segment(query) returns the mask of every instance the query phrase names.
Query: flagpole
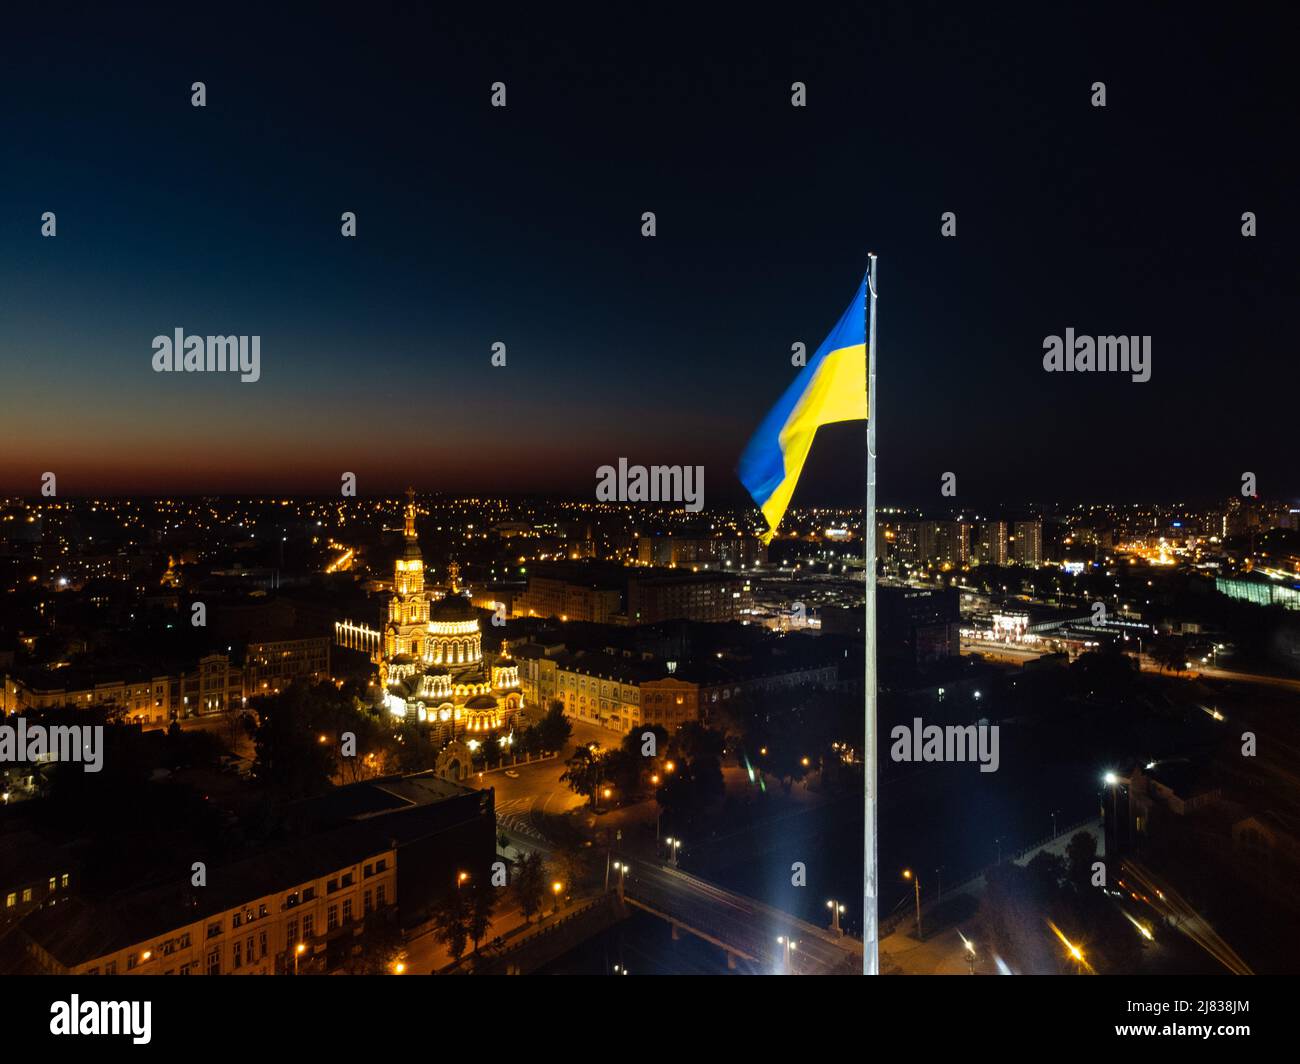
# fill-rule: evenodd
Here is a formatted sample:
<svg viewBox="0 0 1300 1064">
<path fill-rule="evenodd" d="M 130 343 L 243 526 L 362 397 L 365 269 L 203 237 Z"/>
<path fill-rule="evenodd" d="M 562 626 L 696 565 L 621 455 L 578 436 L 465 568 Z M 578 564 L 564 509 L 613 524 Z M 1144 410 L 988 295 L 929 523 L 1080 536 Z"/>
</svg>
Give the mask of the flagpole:
<svg viewBox="0 0 1300 1064">
<path fill-rule="evenodd" d="M 879 975 L 879 951 L 877 829 L 878 783 L 877 760 L 876 578 L 877 546 L 876 507 L 876 348 L 877 255 L 869 252 L 869 270 L 864 298 L 864 313 L 867 318 L 867 456 L 864 525 L 865 600 L 864 605 L 865 676 L 864 813 L 864 942 L 863 975 Z"/>
</svg>

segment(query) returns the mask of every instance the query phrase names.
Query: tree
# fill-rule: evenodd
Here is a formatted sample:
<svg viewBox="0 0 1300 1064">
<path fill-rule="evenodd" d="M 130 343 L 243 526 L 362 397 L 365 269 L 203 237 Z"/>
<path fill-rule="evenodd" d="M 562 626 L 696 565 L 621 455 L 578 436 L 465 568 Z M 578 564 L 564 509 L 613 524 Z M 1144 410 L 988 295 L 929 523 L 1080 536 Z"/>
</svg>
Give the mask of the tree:
<svg viewBox="0 0 1300 1064">
<path fill-rule="evenodd" d="M 1069 839 L 1066 849 L 1066 860 L 1068 867 L 1068 879 L 1078 888 L 1082 889 L 1090 887 L 1097 850 L 1097 839 L 1088 831 L 1079 831 Z"/>
<path fill-rule="evenodd" d="M 434 904 L 431 915 L 435 940 L 446 946 L 455 963 L 459 963 L 465 952 L 470 936 L 470 910 L 466 892 L 461 889 L 453 889 L 441 895 Z"/>
<path fill-rule="evenodd" d="M 1149 652 L 1152 659 L 1159 665 L 1161 672 L 1167 669 L 1174 671 L 1181 671 L 1186 667 L 1187 659 L 1187 650 L 1185 642 L 1180 636 L 1159 636 L 1151 642 Z"/>
<path fill-rule="evenodd" d="M 479 951 L 479 945 L 491 926 L 498 899 L 495 888 L 484 882 L 478 882 L 471 887 L 468 903 L 468 932 L 473 944 L 473 951 L 476 956 Z"/>
<path fill-rule="evenodd" d="M 295 683 L 279 694 L 255 699 L 256 722 L 252 727 L 255 755 L 252 774 L 255 781 L 278 792 L 288 800 L 319 794 L 329 788 L 335 768 L 335 748 L 327 738 L 325 743 L 320 742 L 318 728 L 316 691 L 303 683 Z M 318 685 L 336 693 L 333 684 Z"/>
<path fill-rule="evenodd" d="M 707 727 L 699 721 L 689 721 L 681 726 L 673 739 L 672 745 L 680 756 L 691 761 L 707 758 L 712 758 L 720 762 L 726 747 L 726 737 L 724 733 Z"/>
<path fill-rule="evenodd" d="M 546 871 L 541 854 L 536 851 L 523 856 L 517 864 L 513 886 L 514 897 L 527 922 L 542 909 L 547 888 L 546 883 Z"/>
<path fill-rule="evenodd" d="M 588 797 L 594 806 L 596 791 L 601 779 L 601 760 L 586 746 L 576 746 L 572 755 L 566 762 L 566 769 L 559 779 L 567 784 L 574 793 Z"/>
<path fill-rule="evenodd" d="M 570 846 L 556 852 L 553 856 L 549 869 L 551 882 L 545 884 L 546 891 L 551 892 L 553 882 L 561 882 L 563 893 L 575 893 L 587 880 L 590 870 L 587 850 L 576 846 Z"/>
<path fill-rule="evenodd" d="M 638 754 L 630 753 L 621 747 L 607 752 L 600 760 L 602 771 L 602 778 L 610 783 L 620 797 L 627 797 L 639 792 L 647 761 Z"/>
<path fill-rule="evenodd" d="M 349 974 L 373 975 L 394 974 L 396 965 L 406 959 L 405 942 L 398 923 L 389 914 L 376 912 L 367 915 L 364 933 L 361 939 L 361 952 L 350 959 L 347 967 Z"/>
<path fill-rule="evenodd" d="M 542 751 L 560 751 L 569 740 L 572 733 L 572 724 L 564 714 L 563 703 L 558 700 L 553 700 L 546 714 L 534 727 L 535 738 Z"/>
</svg>

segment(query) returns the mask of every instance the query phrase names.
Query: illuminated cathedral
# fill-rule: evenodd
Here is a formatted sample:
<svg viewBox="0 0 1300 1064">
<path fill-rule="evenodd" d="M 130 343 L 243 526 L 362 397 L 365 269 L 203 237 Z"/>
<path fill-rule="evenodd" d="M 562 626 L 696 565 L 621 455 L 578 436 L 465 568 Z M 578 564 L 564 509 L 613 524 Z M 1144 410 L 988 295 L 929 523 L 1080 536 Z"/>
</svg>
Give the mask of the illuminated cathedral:
<svg viewBox="0 0 1300 1064">
<path fill-rule="evenodd" d="M 494 731 L 504 734 L 511 730 L 524 707 L 517 662 L 508 655 L 508 645 L 502 642 L 501 653 L 489 662 L 483 655 L 479 616 L 459 587 L 459 569 L 454 561 L 448 566 L 448 587 L 441 597 L 426 590 L 422 555 L 418 543 L 413 493 L 408 492 L 402 554 L 396 559 L 393 586 L 379 654 L 380 679 L 388 709 L 393 715 L 435 725 L 444 741 Z"/>
</svg>

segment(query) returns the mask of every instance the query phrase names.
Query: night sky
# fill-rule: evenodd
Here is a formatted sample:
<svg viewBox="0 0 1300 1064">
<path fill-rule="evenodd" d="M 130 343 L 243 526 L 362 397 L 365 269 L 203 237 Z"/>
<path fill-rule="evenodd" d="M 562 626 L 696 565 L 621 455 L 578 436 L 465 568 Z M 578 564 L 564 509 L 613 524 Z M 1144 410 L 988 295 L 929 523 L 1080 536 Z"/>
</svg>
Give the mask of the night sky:
<svg viewBox="0 0 1300 1064">
<path fill-rule="evenodd" d="M 1259 13 L 1199 22 L 1181 8 L 1143 21 L 1090 4 L 1024 18 L 910 5 L 817 18 L 811 4 L 721 21 L 653 6 L 559 19 L 549 7 L 439 16 L 417 5 L 368 4 L 331 14 L 212 6 L 210 14 L 35 11 L 5 18 L 0 53 L 0 491 L 36 495 L 43 470 L 58 472 L 60 493 L 337 492 L 342 471 L 357 472 L 360 491 L 555 491 L 593 498 L 596 466 L 617 461 L 704 464 L 707 503 L 743 501 L 733 467 L 750 433 L 791 377 L 790 344 L 816 346 L 844 308 L 873 249 L 880 255 L 879 420 L 881 502 L 939 502 L 940 473 L 958 473 L 958 501 L 1227 498 L 1253 470 L 1265 497 L 1297 496 L 1296 196 L 1294 36 Z M 153 336 L 185 331 L 262 335 L 262 381 L 151 371 Z M 1153 378 L 1043 373 L 1043 337 L 1065 331 L 1152 335 Z M 822 431 L 795 505 L 861 499 L 863 428 L 856 424 Z M 507 83 L 508 108 L 490 108 L 490 84 Z M 342 211 L 358 213 L 358 238 L 340 236 Z M 658 237 L 641 238 L 641 212 L 657 212 Z M 58 237 L 41 238 L 40 215 L 57 212 Z M 508 344 L 507 368 L 488 364 L 493 341 Z M 807 83 L 808 107 L 790 107 L 793 80 Z M 957 212 L 957 238 L 940 237 L 942 212 Z M 1242 238 L 1241 214 L 1255 211 L 1260 235 Z M 194 80 L 207 83 L 207 108 L 189 104 Z M 1092 82 L 1106 82 L 1107 107 L 1090 106 Z"/>
</svg>

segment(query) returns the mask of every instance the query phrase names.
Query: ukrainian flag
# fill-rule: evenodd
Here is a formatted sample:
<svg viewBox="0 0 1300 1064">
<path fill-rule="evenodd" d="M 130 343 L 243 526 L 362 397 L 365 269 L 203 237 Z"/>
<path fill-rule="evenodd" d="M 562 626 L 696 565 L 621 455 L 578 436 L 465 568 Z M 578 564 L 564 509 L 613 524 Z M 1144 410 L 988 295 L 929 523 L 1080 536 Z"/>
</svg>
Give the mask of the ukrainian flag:
<svg viewBox="0 0 1300 1064">
<path fill-rule="evenodd" d="M 763 542 L 770 542 L 790 502 L 819 426 L 849 420 L 864 420 L 868 417 L 865 306 L 867 283 L 865 276 L 855 295 L 839 321 L 768 414 L 745 449 L 738 467 L 738 475 L 770 525 Z"/>
</svg>

